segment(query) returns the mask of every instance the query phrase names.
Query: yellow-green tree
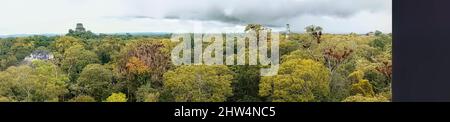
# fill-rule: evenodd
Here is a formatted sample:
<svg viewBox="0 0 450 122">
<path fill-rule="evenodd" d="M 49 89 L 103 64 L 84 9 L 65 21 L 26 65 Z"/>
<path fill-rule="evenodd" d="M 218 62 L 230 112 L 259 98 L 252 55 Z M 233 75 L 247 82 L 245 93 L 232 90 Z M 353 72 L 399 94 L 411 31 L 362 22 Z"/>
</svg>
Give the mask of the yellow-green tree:
<svg viewBox="0 0 450 122">
<path fill-rule="evenodd" d="M 84 43 L 80 40 L 76 38 L 69 36 L 64 36 L 57 38 L 55 42 L 52 45 L 53 49 L 62 54 L 69 48 L 76 45 L 80 45 L 84 46 Z"/>
<path fill-rule="evenodd" d="M 364 72 L 359 70 L 354 72 L 349 75 L 349 79 L 354 82 L 354 83 L 351 88 L 351 94 L 354 95 L 360 94 L 361 95 L 366 96 L 370 96 L 370 97 L 375 95 L 375 93 L 373 89 L 373 87 L 369 82 L 368 80 L 364 79 Z"/>
<path fill-rule="evenodd" d="M 138 89 L 136 93 L 137 102 L 157 102 L 161 100 L 159 100 L 160 98 L 160 92 L 158 90 L 151 87 L 151 84 L 148 84 L 144 85 L 139 88 Z"/>
<path fill-rule="evenodd" d="M 354 94 L 360 94 L 364 96 L 372 96 L 376 93 L 374 93 L 372 85 L 370 84 L 368 80 L 362 79 L 357 83 L 353 84 L 351 88 L 351 93 Z"/>
<path fill-rule="evenodd" d="M 3 96 L 0 96 L 0 102 L 10 102 L 12 101 L 8 98 Z"/>
<path fill-rule="evenodd" d="M 69 100 L 69 102 L 96 102 L 96 101 L 93 97 L 85 95 L 82 95 L 75 97 Z"/>
<path fill-rule="evenodd" d="M 107 98 L 105 102 L 127 102 L 127 99 L 125 94 L 124 93 L 120 93 L 121 92 L 117 93 L 112 93 L 112 95 Z"/>
<path fill-rule="evenodd" d="M 112 71 L 105 66 L 98 64 L 91 64 L 86 66 L 80 74 L 80 77 L 78 78 L 76 83 L 73 89 L 79 94 L 84 95 L 88 95 L 94 97 L 97 101 L 101 101 L 107 97 L 111 94 L 112 87 L 113 75 Z"/>
<path fill-rule="evenodd" d="M 109 62 L 114 59 L 113 58 L 119 54 L 121 49 L 124 45 L 125 44 L 122 40 L 115 38 L 107 38 L 93 44 L 93 50 L 98 56 L 102 64 L 104 64 Z"/>
<path fill-rule="evenodd" d="M 38 102 L 53 101 L 60 101 L 63 95 L 69 91 L 66 88 L 66 82 L 68 81 L 68 77 L 55 65 L 49 62 L 45 61 L 38 61 L 40 60 L 32 62 L 31 66 L 26 65 L 22 65 L 17 67 L 13 66 L 8 68 L 6 71 L 0 72 L 0 95 L 5 97 L 12 101 Z"/>
<path fill-rule="evenodd" d="M 277 102 L 300 102 L 321 101 L 325 101 L 328 96 L 330 91 L 329 86 L 330 83 L 329 78 L 329 73 L 327 69 L 321 63 L 311 60 L 294 59 L 285 62 L 281 65 L 277 76 L 263 77 L 259 86 L 260 86 L 259 92 L 260 96 L 267 97 L 272 101 Z"/>
<path fill-rule="evenodd" d="M 351 96 L 343 100 L 343 102 L 389 102 L 389 99 L 383 96 L 379 95 L 371 97 L 360 95 L 362 94 L 358 94 L 354 96 Z"/>
<path fill-rule="evenodd" d="M 164 74 L 164 89 L 168 91 L 170 95 L 174 97 L 174 101 L 179 102 L 221 102 L 226 101 L 226 98 L 232 95 L 232 89 L 231 85 L 233 78 L 232 72 L 225 66 L 210 66 L 200 65 L 198 66 L 181 66 L 173 71 L 169 71 Z"/>
<path fill-rule="evenodd" d="M 61 62 L 61 66 L 63 70 L 65 70 L 68 74 L 71 80 L 71 81 L 75 81 L 77 79 L 83 68 L 89 64 L 99 63 L 100 62 L 97 56 L 94 52 L 84 49 L 84 47 L 80 45 L 76 45 L 67 49 L 64 54 L 64 58 Z"/>
</svg>

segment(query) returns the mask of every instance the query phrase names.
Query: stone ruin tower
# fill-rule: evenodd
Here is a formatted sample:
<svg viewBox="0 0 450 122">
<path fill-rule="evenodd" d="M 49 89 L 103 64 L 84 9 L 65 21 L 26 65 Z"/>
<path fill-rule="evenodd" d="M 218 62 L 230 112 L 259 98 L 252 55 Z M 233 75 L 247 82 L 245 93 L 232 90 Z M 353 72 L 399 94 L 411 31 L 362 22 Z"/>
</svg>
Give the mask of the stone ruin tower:
<svg viewBox="0 0 450 122">
<path fill-rule="evenodd" d="M 77 23 L 76 26 L 75 31 L 78 32 L 85 32 L 86 31 L 85 28 L 84 28 L 82 23 Z"/>
</svg>

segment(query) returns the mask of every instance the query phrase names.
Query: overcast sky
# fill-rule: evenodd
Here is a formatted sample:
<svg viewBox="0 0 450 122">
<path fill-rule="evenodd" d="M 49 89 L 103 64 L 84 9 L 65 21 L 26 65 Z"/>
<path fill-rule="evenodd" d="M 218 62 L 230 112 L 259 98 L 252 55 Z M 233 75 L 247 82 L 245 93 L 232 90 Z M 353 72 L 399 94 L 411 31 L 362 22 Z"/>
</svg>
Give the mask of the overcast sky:
<svg viewBox="0 0 450 122">
<path fill-rule="evenodd" d="M 292 31 L 299 32 L 303 32 L 305 26 L 314 24 L 322 26 L 327 33 L 348 33 L 352 32 L 361 33 L 366 33 L 370 31 L 379 30 L 386 32 L 392 32 L 392 0 L 0 0 L 0 35 L 15 34 L 33 34 L 54 33 L 58 34 L 67 33 L 67 29 L 74 28 L 76 23 L 83 23 L 86 28 L 96 33 L 141 32 L 189 32 L 194 31 L 217 32 L 242 32 L 246 23 L 259 23 L 277 30 L 284 30 L 286 24 L 290 23 Z"/>
</svg>

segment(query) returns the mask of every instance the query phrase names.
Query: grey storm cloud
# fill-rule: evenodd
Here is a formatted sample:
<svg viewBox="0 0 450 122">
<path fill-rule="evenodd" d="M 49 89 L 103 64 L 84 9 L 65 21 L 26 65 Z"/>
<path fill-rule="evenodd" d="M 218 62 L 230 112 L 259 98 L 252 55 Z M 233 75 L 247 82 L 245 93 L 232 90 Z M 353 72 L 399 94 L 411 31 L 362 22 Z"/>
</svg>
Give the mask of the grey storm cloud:
<svg viewBox="0 0 450 122">
<path fill-rule="evenodd" d="M 384 10 L 391 8 L 386 0 L 198 0 L 194 1 L 178 0 L 168 0 L 164 1 L 148 1 L 141 3 L 142 6 L 155 4 L 165 6 L 164 8 L 141 7 L 139 11 L 142 12 L 154 11 L 158 11 L 161 17 L 167 19 L 184 19 L 208 21 L 216 21 L 235 24 L 254 23 L 259 23 L 270 26 L 283 26 L 288 21 L 294 18 L 304 16 L 314 16 L 340 18 L 348 18 L 360 12 L 375 12 Z M 150 14 L 141 13 L 137 16 L 155 16 L 150 13 Z"/>
<path fill-rule="evenodd" d="M 218 32 L 224 31 L 231 32 L 240 32 L 245 28 L 245 24 L 252 23 L 262 24 L 276 30 L 284 30 L 286 24 L 290 24 L 292 31 L 297 32 L 303 32 L 305 27 L 311 25 L 318 25 L 324 27 L 327 32 L 334 33 L 348 33 L 352 32 L 365 33 L 376 30 L 380 30 L 386 32 L 392 32 L 392 0 L 41 0 L 37 1 L 23 0 L 2 0 L 2 7 L 0 7 L 0 14 L 4 18 L 12 18 L 10 19 L 3 19 L 0 28 L 0 35 L 23 33 L 66 33 L 67 28 L 72 28 L 74 23 L 83 23 L 93 31 L 106 33 L 111 32 L 121 32 L 125 31 L 140 32 L 189 32 L 195 30 L 195 25 L 201 25 L 203 30 Z"/>
</svg>

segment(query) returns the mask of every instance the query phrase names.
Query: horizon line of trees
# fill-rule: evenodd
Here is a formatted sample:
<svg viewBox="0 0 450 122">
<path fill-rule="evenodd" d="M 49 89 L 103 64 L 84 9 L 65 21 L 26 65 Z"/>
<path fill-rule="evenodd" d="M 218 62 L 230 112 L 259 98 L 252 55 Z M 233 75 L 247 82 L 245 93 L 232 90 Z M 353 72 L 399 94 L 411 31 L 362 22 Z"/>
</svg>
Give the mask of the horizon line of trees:
<svg viewBox="0 0 450 122">
<path fill-rule="evenodd" d="M 7 38 L 0 38 L 0 101 L 7 102 L 386 102 L 391 100 L 392 64 L 392 35 L 376 31 L 374 35 L 342 34 L 333 34 L 325 33 L 323 27 L 311 25 L 305 28 L 305 33 L 292 33 L 288 36 L 280 36 L 280 51 L 281 63 L 278 75 L 269 77 L 261 77 L 259 73 L 261 66 L 173 66 L 170 60 L 170 51 L 177 43 L 171 42 L 169 36 L 104 35 L 98 35 L 91 32 L 75 32 L 69 33 L 64 36 L 38 36 Z M 43 50 L 54 56 L 48 60 L 36 60 L 29 63 L 22 60 L 37 50 Z M 268 29 L 258 24 L 249 24 L 244 31 Z"/>
</svg>

